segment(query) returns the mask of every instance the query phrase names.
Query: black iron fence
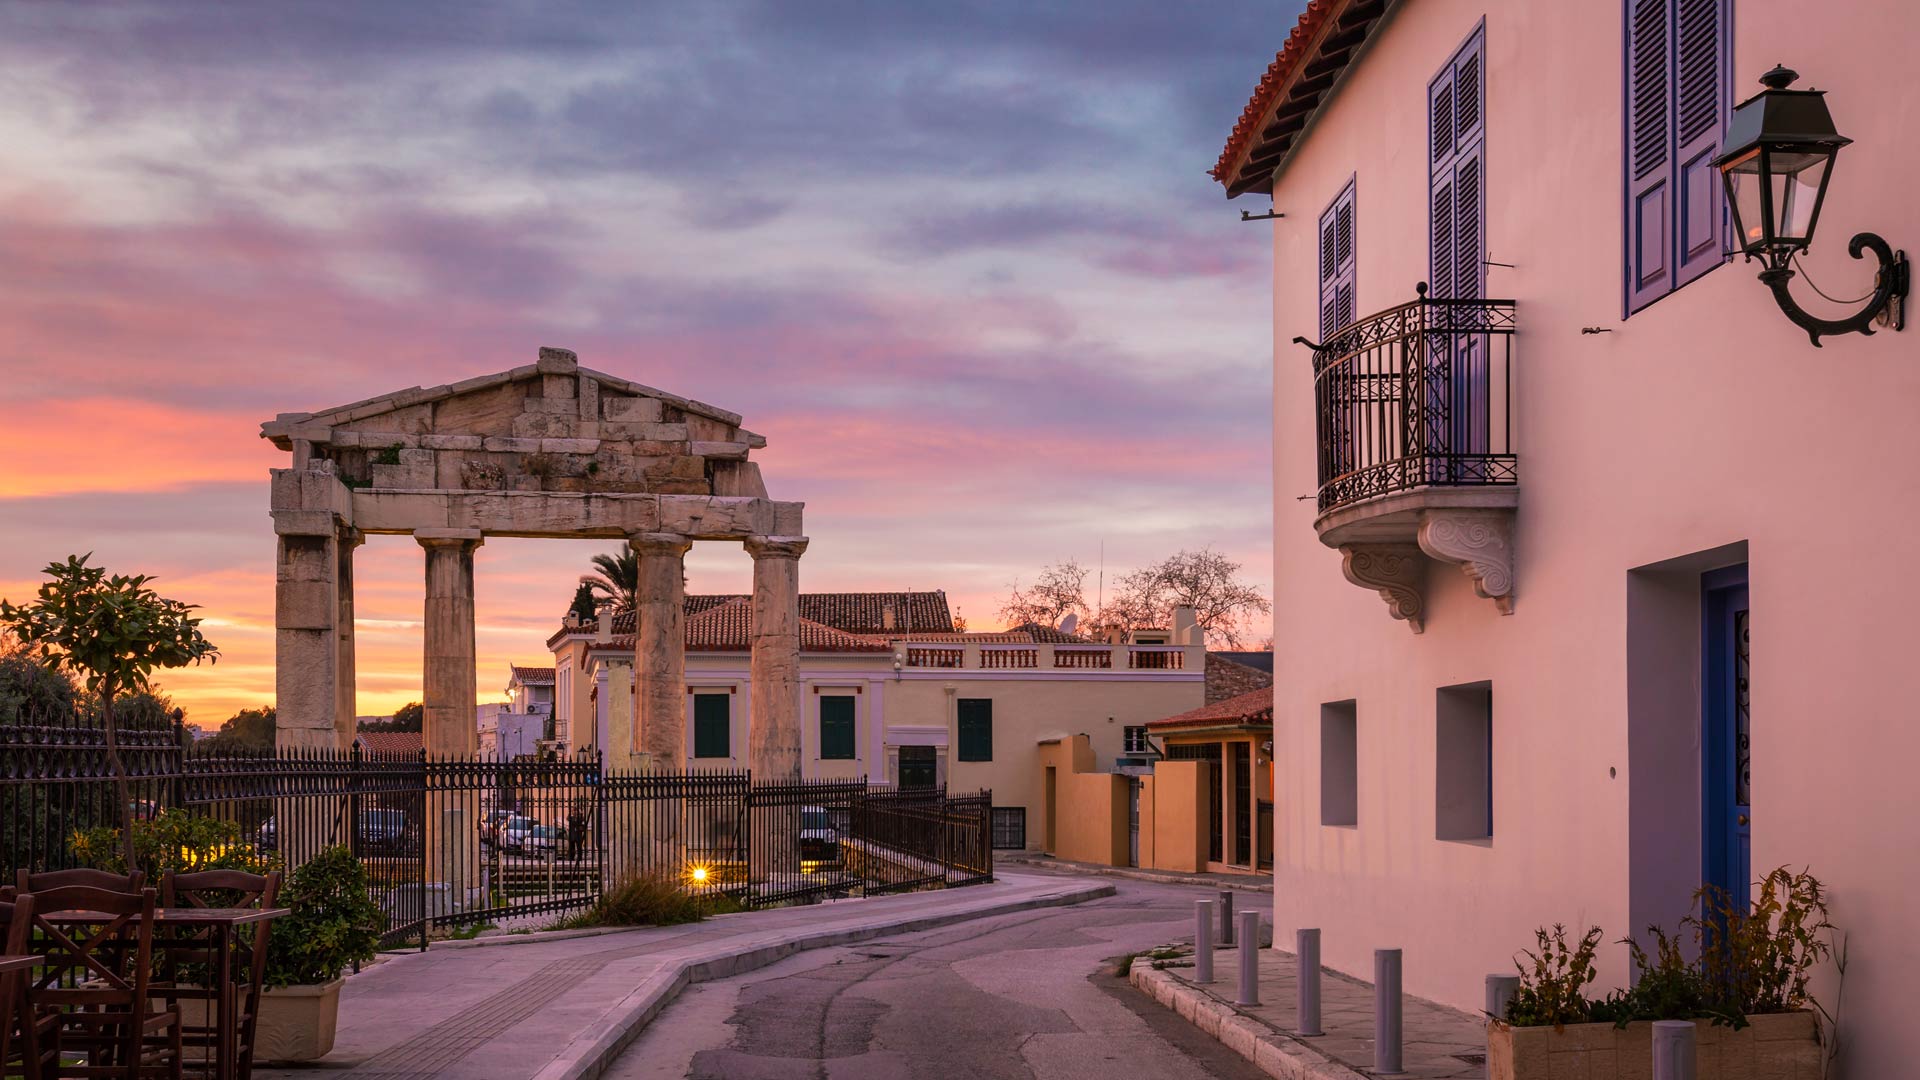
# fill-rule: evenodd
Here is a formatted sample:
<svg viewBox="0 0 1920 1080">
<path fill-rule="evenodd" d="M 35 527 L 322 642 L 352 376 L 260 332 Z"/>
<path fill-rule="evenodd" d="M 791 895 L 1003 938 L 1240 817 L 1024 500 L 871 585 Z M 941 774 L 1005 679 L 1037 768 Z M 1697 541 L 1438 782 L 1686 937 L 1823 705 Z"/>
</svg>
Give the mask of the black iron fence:
<svg viewBox="0 0 1920 1080">
<path fill-rule="evenodd" d="M 1512 300 L 1427 299 L 1423 282 L 1417 300 L 1352 322 L 1321 344 L 1295 339 L 1313 348 L 1318 446 L 1318 508 L 1322 512 L 1415 487 L 1505 485 L 1517 483 L 1511 428 L 1511 341 L 1515 325 Z"/>
<path fill-rule="evenodd" d="M 197 752 L 175 731 L 122 733 L 121 754 L 131 776 L 130 801 L 145 859 L 201 863 L 228 858 L 292 867 L 328 846 L 348 844 L 368 870 L 371 895 L 385 915 L 385 944 L 425 943 L 431 928 L 490 924 L 530 928 L 591 905 L 603 890 L 637 876 L 666 876 L 696 894 L 726 894 L 748 907 L 969 884 L 991 879 L 991 795 L 950 795 L 941 789 L 902 791 L 858 781 L 755 782 L 747 772 L 606 772 L 597 758 L 513 761 L 324 751 Z M 115 861 L 116 794 L 97 729 L 0 727 L 0 847 L 6 873 Z"/>
</svg>

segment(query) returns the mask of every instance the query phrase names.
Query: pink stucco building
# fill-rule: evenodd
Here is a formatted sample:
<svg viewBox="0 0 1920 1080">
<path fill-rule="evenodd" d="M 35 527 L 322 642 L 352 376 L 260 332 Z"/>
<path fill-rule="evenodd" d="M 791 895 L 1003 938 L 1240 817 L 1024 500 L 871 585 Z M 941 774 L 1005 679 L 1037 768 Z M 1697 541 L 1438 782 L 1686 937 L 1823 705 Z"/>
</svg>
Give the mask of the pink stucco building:
<svg viewBox="0 0 1920 1080">
<path fill-rule="evenodd" d="M 1602 925 L 1611 939 L 1682 916 L 1703 880 L 1738 886 L 1776 865 L 1810 866 L 1831 888 L 1831 918 L 1848 933 L 1844 1076 L 1904 1076 L 1920 1058 L 1920 1030 L 1909 1022 L 1920 961 L 1915 712 L 1920 676 L 1905 600 L 1920 547 L 1920 347 L 1908 332 L 1831 335 L 1816 349 L 1736 255 L 1714 161 L 1734 108 L 1777 63 L 1820 90 L 1850 145 L 1839 157 L 1793 295 L 1816 313 L 1842 313 L 1807 287 L 1846 299 L 1872 290 L 1875 259 L 1849 259 L 1847 239 L 1870 229 L 1897 247 L 1919 244 L 1920 84 L 1909 71 L 1920 15 L 1899 0 L 1814 5 L 1776 0 L 1597 0 L 1590 2 L 1312 0 L 1229 140 L 1215 176 L 1258 213 L 1273 203 L 1275 380 L 1276 922 L 1283 940 L 1297 927 L 1321 927 L 1330 966 L 1365 973 L 1374 947 L 1404 947 L 1408 991 L 1477 1010 L 1485 974 L 1505 970 L 1539 924 Z M 1625 948 L 1608 947 L 1602 980 L 1628 978 Z"/>
</svg>

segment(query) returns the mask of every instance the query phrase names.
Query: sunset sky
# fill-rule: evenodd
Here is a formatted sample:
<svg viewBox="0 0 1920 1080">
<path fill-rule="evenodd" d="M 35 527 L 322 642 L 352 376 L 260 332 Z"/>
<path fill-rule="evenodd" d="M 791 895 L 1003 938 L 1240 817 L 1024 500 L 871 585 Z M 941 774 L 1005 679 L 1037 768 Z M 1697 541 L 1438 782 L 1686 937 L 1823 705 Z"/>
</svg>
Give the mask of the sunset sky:
<svg viewBox="0 0 1920 1080">
<path fill-rule="evenodd" d="M 1243 223 L 1204 172 L 1299 10 L 1298 0 L 1272 4 L 521 3 L 410 3 L 7 5 L 0 53 L 0 597 L 25 599 L 46 562 L 88 550 L 114 571 L 155 573 L 162 593 L 202 605 L 219 664 L 165 675 L 164 688 L 204 726 L 273 699 L 273 550 L 266 471 L 287 462 L 257 431 L 271 417 L 525 365 L 543 344 L 575 349 L 584 365 L 738 411 L 770 444 L 756 453 L 773 496 L 808 503 L 803 590 L 943 589 L 975 628 L 989 628 L 1010 580 L 1068 556 L 1118 573 L 1181 549 L 1213 545 L 1265 591 L 1271 578 L 1269 230 Z M 480 700 L 499 700 L 509 660 L 535 663 L 596 543 L 490 539 L 478 554 Z M 383 714 L 420 695 L 422 552 L 408 537 L 372 537 L 358 561 L 359 712 Z M 690 559 L 691 591 L 746 591 L 751 563 L 737 545 L 701 545 Z"/>
</svg>

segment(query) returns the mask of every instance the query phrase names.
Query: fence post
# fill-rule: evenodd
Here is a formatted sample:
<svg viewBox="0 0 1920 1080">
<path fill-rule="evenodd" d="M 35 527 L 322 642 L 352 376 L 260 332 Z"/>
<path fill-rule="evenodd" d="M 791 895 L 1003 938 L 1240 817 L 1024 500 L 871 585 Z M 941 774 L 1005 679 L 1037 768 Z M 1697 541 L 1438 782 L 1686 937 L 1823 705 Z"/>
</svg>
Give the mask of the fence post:
<svg viewBox="0 0 1920 1080">
<path fill-rule="evenodd" d="M 1317 928 L 1296 930 L 1296 950 L 1297 1034 L 1304 1036 L 1319 1036 L 1323 1034 L 1321 1027 L 1321 987 L 1320 932 Z"/>
<path fill-rule="evenodd" d="M 1219 906 L 1220 944 L 1224 947 L 1230 947 L 1235 944 L 1234 899 L 1232 890 L 1223 889 L 1218 892 Z"/>
<path fill-rule="evenodd" d="M 1195 969 L 1194 982 L 1199 983 L 1209 983 L 1213 981 L 1213 947 L 1212 938 L 1214 901 L 1200 900 L 1196 902 Z"/>
<path fill-rule="evenodd" d="M 1654 1021 L 1652 1033 L 1652 1080 L 1696 1080 L 1696 1028 L 1692 1021 Z"/>
<path fill-rule="evenodd" d="M 1402 953 L 1400 949 L 1375 949 L 1375 1073 L 1398 1073 L 1402 1071 L 1402 1004 L 1401 993 L 1402 971 Z"/>
<path fill-rule="evenodd" d="M 1239 917 L 1238 938 L 1239 981 L 1236 1004 L 1250 1006 L 1259 1005 L 1258 975 L 1259 952 L 1259 913 L 1253 910 L 1241 912 Z"/>
</svg>

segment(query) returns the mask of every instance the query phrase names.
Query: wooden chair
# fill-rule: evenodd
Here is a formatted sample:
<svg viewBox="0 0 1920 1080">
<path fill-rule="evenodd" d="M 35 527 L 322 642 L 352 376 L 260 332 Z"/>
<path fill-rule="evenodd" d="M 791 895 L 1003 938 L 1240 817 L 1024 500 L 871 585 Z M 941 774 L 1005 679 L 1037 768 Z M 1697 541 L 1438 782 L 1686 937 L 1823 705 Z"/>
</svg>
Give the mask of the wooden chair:
<svg viewBox="0 0 1920 1080">
<path fill-rule="evenodd" d="M 132 893 L 138 892 L 143 886 L 145 874 L 141 871 L 124 874 L 89 868 L 76 868 L 63 870 L 31 872 L 23 868 L 16 873 L 15 893 L 38 893 L 53 889 L 76 886 Z"/>
<path fill-rule="evenodd" d="M 0 976 L 0 1072 L 11 1074 L 17 1069 L 26 1080 L 41 1080 L 55 1076 L 59 1059 L 59 1015 L 55 1012 L 38 1008 L 31 992 L 32 973 L 27 970 Z M 0 903 L 0 937 L 7 955 L 32 955 L 32 895 L 22 895 L 14 899 Z"/>
<path fill-rule="evenodd" d="M 181 1080 L 183 1060 L 178 1013 L 170 1009 L 154 1007 L 152 969 L 156 892 L 149 888 L 133 894 L 85 886 L 66 886 L 35 893 L 32 923 L 39 936 L 34 949 L 48 957 L 31 989 L 38 1005 L 66 1009 L 59 1019 L 62 1057 L 57 1077 Z M 94 912 L 105 921 L 85 923 L 61 920 L 63 912 Z"/>
<path fill-rule="evenodd" d="M 263 876 L 229 869 L 187 873 L 167 872 L 161 881 L 163 907 L 252 908 L 264 909 L 273 907 L 283 879 L 277 870 Z M 185 999 L 206 1002 L 198 1011 L 181 1010 L 183 1045 L 202 1049 L 210 1061 L 217 1036 L 214 1000 L 216 992 L 211 986 L 183 986 L 172 976 L 187 964 L 210 973 L 219 960 L 211 941 L 169 948 L 163 971 L 170 983 L 161 993 L 172 1009 Z M 240 957 L 246 964 L 245 972 L 235 971 L 233 976 L 246 979 L 246 992 L 237 1004 L 235 1042 L 237 1075 L 249 1076 L 254 1054 L 256 1028 L 268 954 L 269 923 L 257 923 L 236 930 L 247 935 Z"/>
</svg>

